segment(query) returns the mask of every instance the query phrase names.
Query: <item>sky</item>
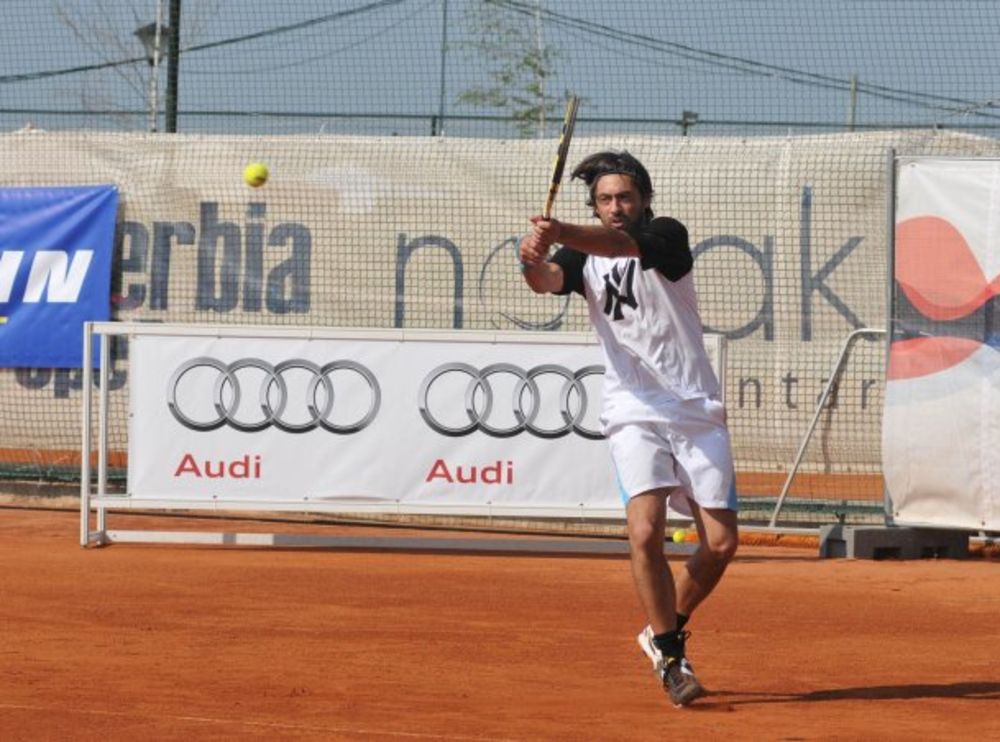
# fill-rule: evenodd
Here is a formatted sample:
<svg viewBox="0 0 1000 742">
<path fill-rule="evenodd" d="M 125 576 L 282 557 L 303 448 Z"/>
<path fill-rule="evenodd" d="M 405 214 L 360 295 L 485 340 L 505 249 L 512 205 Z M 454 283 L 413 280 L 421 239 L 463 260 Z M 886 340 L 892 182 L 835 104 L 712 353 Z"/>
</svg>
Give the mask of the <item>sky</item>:
<svg viewBox="0 0 1000 742">
<path fill-rule="evenodd" d="M 184 131 L 248 133 L 428 133 L 443 104 L 446 136 L 491 135 L 513 129 L 487 121 L 461 121 L 460 117 L 506 116 L 519 106 L 476 106 L 462 96 L 495 87 L 504 59 L 546 52 L 552 70 L 542 84 L 549 110 L 559 111 L 568 92 L 584 96 L 580 131 L 678 132 L 684 110 L 698 114 L 689 134 L 779 133 L 848 127 L 929 126 L 934 124 L 975 128 L 995 136 L 1000 130 L 1000 108 L 989 105 L 1000 93 L 994 62 L 1000 55 L 1000 2 L 941 0 L 624 0 L 616 4 L 585 0 L 185 0 L 181 3 L 180 128 Z M 166 21 L 167 0 L 0 0 L 0 130 L 17 129 L 27 121 L 49 129 L 86 127 L 129 130 L 149 128 L 150 69 L 134 30 L 156 19 L 158 4 Z M 506 93 L 538 101 L 526 88 L 537 79 L 529 73 L 500 88 Z M 131 60 L 128 64 L 69 74 L 53 74 L 79 67 Z M 157 100 L 162 109 L 166 80 L 166 62 L 157 79 Z"/>
</svg>

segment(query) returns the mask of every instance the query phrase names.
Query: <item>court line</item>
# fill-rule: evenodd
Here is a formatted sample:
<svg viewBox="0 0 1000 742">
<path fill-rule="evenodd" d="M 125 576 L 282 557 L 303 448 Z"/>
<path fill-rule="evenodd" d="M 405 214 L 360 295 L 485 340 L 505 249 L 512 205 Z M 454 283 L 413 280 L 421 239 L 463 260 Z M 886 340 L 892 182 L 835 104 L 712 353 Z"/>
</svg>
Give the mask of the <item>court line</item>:
<svg viewBox="0 0 1000 742">
<path fill-rule="evenodd" d="M 49 713 L 56 711 L 66 714 L 80 714 L 92 716 L 117 717 L 139 720 L 144 719 L 152 721 L 165 720 L 180 722 L 241 726 L 293 731 L 347 734 L 415 739 L 448 740 L 471 742 L 519 742 L 512 738 L 440 734 L 396 731 L 376 729 L 320 726 L 279 722 L 245 720 L 168 714 L 156 715 L 129 712 L 91 709 L 68 709 L 63 706 L 52 706 L 0 703 L 0 710 L 13 710 Z"/>
</svg>

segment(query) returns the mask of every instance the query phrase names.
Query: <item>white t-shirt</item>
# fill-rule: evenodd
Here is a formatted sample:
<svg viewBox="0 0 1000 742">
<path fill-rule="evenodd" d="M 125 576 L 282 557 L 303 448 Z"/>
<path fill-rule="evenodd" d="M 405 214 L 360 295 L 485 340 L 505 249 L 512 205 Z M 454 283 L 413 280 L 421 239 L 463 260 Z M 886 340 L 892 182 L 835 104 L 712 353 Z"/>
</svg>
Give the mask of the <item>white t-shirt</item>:
<svg viewBox="0 0 1000 742">
<path fill-rule="evenodd" d="M 551 259 L 564 269 L 564 292 L 581 291 L 587 300 L 590 318 L 603 350 L 606 364 L 602 421 L 606 430 L 625 423 L 664 419 L 660 406 L 678 400 L 719 396 L 719 385 L 705 349 L 686 231 L 675 219 L 657 218 L 631 233 L 640 247 L 641 257 L 606 258 L 583 254 L 564 247 Z"/>
</svg>

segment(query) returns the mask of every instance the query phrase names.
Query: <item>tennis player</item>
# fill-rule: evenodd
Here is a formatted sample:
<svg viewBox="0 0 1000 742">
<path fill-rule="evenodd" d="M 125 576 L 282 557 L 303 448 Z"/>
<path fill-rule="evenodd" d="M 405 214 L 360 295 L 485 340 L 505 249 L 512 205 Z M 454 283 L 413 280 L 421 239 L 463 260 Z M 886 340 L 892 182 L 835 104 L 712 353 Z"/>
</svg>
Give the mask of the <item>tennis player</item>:
<svg viewBox="0 0 1000 742">
<path fill-rule="evenodd" d="M 590 319 L 602 346 L 606 368 L 601 420 L 626 506 L 632 570 L 638 596 L 650 622 L 637 638 L 674 705 L 683 707 L 705 693 L 685 654 L 685 642 L 690 634 L 684 628 L 694 610 L 715 588 L 737 548 L 737 512 L 730 441 L 718 382 L 706 353 L 692 272 L 693 261 L 686 228 L 674 218 L 654 217 L 650 206 L 654 191 L 645 167 L 628 152 L 604 151 L 585 158 L 571 174 L 589 188 L 587 203 L 601 224 L 578 225 L 532 216 L 533 229 L 519 244 L 525 282 L 537 293 L 580 293 L 587 301 Z M 667 502 L 673 510 L 693 517 L 701 540 L 675 581 L 664 554 Z M 549 258 L 549 248 L 557 242 L 562 246 Z"/>
</svg>

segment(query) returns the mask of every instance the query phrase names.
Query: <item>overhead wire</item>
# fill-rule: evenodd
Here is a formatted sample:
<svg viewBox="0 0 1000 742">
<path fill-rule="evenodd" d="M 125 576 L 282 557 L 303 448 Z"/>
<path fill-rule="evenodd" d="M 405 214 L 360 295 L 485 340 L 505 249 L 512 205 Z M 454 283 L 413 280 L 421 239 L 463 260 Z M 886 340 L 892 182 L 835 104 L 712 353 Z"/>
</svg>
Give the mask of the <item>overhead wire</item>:
<svg viewBox="0 0 1000 742">
<path fill-rule="evenodd" d="M 519 0 L 483 0 L 495 7 L 533 18 L 539 14 L 555 22 L 591 34 L 732 71 L 755 76 L 781 79 L 790 83 L 845 92 L 849 92 L 855 84 L 857 92 L 878 98 L 957 115 L 974 115 L 992 119 L 1000 117 L 978 109 L 993 106 L 993 101 L 978 101 L 896 88 L 859 81 L 855 82 L 806 70 L 769 63 L 655 38 L 552 10 L 535 3 L 526 3 Z"/>
<path fill-rule="evenodd" d="M 296 31 L 313 26 L 379 10 L 383 8 L 402 4 L 410 0 L 376 0 L 370 3 L 291 24 L 269 28 L 264 30 L 181 48 L 181 54 L 187 54 L 227 46 Z M 122 59 L 66 68 L 0 75 L 0 84 L 7 84 L 51 78 L 139 63 L 146 63 L 148 58 L 144 55 Z"/>
</svg>

